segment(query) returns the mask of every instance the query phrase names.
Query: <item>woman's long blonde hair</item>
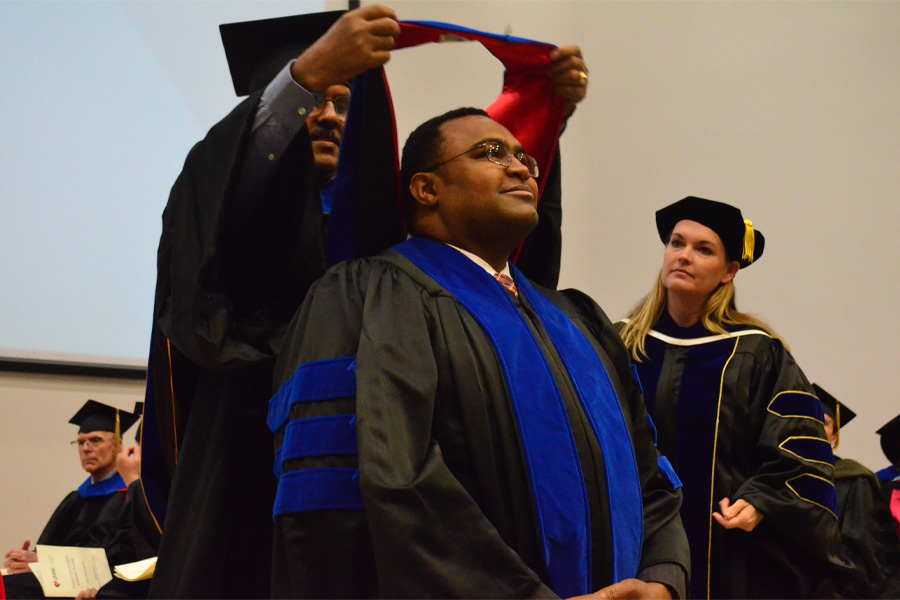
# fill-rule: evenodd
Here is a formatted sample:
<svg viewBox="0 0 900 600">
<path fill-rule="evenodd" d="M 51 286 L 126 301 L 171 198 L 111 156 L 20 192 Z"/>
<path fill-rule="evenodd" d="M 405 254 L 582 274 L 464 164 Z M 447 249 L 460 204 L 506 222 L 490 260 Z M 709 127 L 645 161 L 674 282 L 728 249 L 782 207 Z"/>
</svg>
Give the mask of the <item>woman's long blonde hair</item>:
<svg viewBox="0 0 900 600">
<path fill-rule="evenodd" d="M 635 362 L 642 362 L 642 356 L 646 357 L 645 342 L 649 332 L 665 310 L 667 298 L 667 291 L 662 282 L 660 273 L 650 293 L 637 303 L 628 315 L 628 321 L 619 332 Z M 702 310 L 700 322 L 709 331 L 721 334 L 728 333 L 724 325 L 745 325 L 760 329 L 787 345 L 781 337 L 769 326 L 760 320 L 748 314 L 738 311 L 736 305 L 736 292 L 733 280 L 719 286 L 707 300 Z"/>
</svg>

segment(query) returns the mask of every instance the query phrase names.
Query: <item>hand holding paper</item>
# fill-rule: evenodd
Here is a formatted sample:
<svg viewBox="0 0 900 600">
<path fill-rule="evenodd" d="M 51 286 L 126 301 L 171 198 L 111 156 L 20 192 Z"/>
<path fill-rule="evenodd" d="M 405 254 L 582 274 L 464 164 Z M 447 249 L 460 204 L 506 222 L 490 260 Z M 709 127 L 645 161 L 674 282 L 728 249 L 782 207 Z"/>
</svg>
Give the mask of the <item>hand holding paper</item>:
<svg viewBox="0 0 900 600">
<path fill-rule="evenodd" d="M 37 545 L 38 562 L 30 564 L 41 584 L 45 597 L 73 597 L 88 589 L 98 589 L 112 580 L 105 549 L 101 548 L 90 548 Z"/>
</svg>

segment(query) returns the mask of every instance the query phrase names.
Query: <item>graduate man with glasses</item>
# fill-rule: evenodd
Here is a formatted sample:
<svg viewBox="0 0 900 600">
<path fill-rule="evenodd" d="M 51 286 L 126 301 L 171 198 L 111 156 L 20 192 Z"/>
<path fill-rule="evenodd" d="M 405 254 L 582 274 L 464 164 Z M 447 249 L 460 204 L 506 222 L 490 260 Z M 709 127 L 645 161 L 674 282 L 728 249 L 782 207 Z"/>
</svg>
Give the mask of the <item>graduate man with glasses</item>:
<svg viewBox="0 0 900 600">
<path fill-rule="evenodd" d="M 403 151 L 401 174 L 410 239 L 374 257 L 338 264 L 313 286 L 287 332 L 276 368 L 276 393 L 269 405 L 268 423 L 276 438 L 276 526 L 272 593 L 276 597 L 554 598 L 600 593 L 603 598 L 684 598 L 689 566 L 687 541 L 678 512 L 681 501 L 678 479 L 654 446 L 652 430 L 626 349 L 604 312 L 578 290 L 554 291 L 531 283 L 509 260 L 511 253 L 537 225 L 538 166 L 512 133 L 479 109 L 458 109 L 425 122 L 409 136 Z"/>
<path fill-rule="evenodd" d="M 77 452 L 82 469 L 90 475 L 76 490 L 67 495 L 54 512 L 37 541 L 41 545 L 105 548 L 111 566 L 137 560 L 137 551 L 130 529 L 131 518 L 128 489 L 139 477 L 139 463 L 136 470 L 129 467 L 121 473 L 117 470 L 117 461 L 123 449 L 122 435 L 140 419 L 142 414 L 142 403 L 137 403 L 133 412 L 126 411 L 89 399 L 69 422 L 78 426 L 77 438 L 70 443 Z M 10 574 L 4 582 L 8 598 L 27 597 L 43 597 L 40 586 L 27 564 L 37 562 L 37 555 L 31 546 L 30 540 L 26 540 L 21 548 L 12 549 L 5 554 L 3 564 Z"/>
</svg>

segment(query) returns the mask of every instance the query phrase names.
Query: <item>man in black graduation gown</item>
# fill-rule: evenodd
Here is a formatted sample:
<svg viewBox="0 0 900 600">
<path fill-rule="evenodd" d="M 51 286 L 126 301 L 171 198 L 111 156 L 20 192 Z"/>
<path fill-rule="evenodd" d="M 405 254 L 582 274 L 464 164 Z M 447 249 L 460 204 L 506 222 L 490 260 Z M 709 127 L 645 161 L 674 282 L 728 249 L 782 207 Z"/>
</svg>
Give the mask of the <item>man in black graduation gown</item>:
<svg viewBox="0 0 900 600">
<path fill-rule="evenodd" d="M 311 284 L 329 267 L 329 243 L 337 226 L 328 198 L 342 132 L 348 80 L 358 73 L 385 62 L 398 30 L 393 10 L 374 5 L 344 14 L 330 13 L 223 26 L 222 32 L 237 93 L 251 95 L 192 149 L 165 209 L 158 261 L 158 276 L 148 395 L 155 408 L 147 414 L 144 431 L 143 478 L 153 520 L 163 532 L 151 597 L 268 597 L 272 512 L 276 484 L 271 468 L 271 435 L 265 424 L 266 401 L 270 394 L 274 356 L 286 326 Z M 363 189 L 379 189 L 397 181 L 393 161 L 393 126 L 384 87 L 377 82 L 365 88 L 362 158 L 369 176 Z M 395 196 L 374 193 L 357 208 L 356 255 L 374 254 L 405 238 Z M 557 210 L 533 254 L 549 280 L 558 274 L 559 207 L 558 177 L 545 193 L 547 212 Z M 586 70 L 580 57 L 569 53 L 554 65 L 561 79 Z M 586 73 L 579 84 L 563 90 L 573 103 L 584 96 Z M 281 92 L 300 95 L 296 105 Z M 285 122 L 290 113 L 298 123 Z"/>
<path fill-rule="evenodd" d="M 162 534 L 158 562 L 150 593 L 151 597 L 268 597 L 274 477 L 257 467 L 271 452 L 271 437 L 265 426 L 265 401 L 271 382 L 274 354 L 285 326 L 311 284 L 328 265 L 316 157 L 304 121 L 321 104 L 326 113 L 332 112 L 342 84 L 361 71 L 385 63 L 396 30 L 393 11 L 368 6 L 339 20 L 339 12 L 311 15 L 277 27 L 276 33 L 238 32 L 228 51 L 237 92 L 250 95 L 191 150 L 165 209 L 158 258 L 158 273 L 147 396 L 148 404 L 143 440 L 143 480 L 153 523 Z M 285 29 L 294 29 L 289 49 L 309 79 L 302 79 L 299 131 L 286 131 L 276 114 L 286 110 L 268 84 L 274 64 L 287 69 Z M 334 29 L 302 54 L 298 48 L 313 42 L 337 21 Z"/>
<path fill-rule="evenodd" d="M 69 422 L 79 426 L 76 444 L 82 468 L 90 475 L 77 490 L 69 493 L 54 512 L 37 541 L 41 545 L 70 546 L 104 548 L 111 566 L 137 560 L 137 554 L 128 526 L 129 500 L 126 490 L 135 480 L 131 474 L 126 481 L 116 470 L 116 458 L 121 448 L 121 434 L 128 430 L 140 417 L 143 405 L 137 402 L 134 412 L 123 411 L 93 400 L 88 400 Z M 38 561 L 37 553 L 29 549 L 30 541 L 26 540 L 21 549 L 12 549 L 5 554 L 4 566 L 11 573 L 5 579 L 7 598 L 26 598 L 43 597 L 40 585 L 27 564 Z"/>
<path fill-rule="evenodd" d="M 378 256 L 337 265 L 315 284 L 290 327 L 276 368 L 277 395 L 270 401 L 269 424 L 276 436 L 277 493 L 273 593 L 278 597 L 545 597 L 582 595 L 616 584 L 614 597 L 666 597 L 684 594 L 689 561 L 686 538 L 677 512 L 681 497 L 653 444 L 651 427 L 624 347 L 600 307 L 579 291 L 556 292 L 533 285 L 506 258 L 537 224 L 535 166 L 509 131 L 476 109 L 459 109 L 425 123 L 411 135 L 404 149 L 400 180 L 408 187 L 408 224 L 413 238 Z"/>
</svg>

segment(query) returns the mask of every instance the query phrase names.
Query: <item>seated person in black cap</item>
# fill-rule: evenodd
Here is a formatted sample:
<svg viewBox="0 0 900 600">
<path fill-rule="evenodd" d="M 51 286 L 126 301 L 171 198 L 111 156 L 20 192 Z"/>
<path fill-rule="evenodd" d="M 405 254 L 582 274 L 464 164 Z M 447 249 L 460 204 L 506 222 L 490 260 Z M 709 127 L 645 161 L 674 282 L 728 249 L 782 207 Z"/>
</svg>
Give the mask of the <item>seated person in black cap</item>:
<svg viewBox="0 0 900 600">
<path fill-rule="evenodd" d="M 857 569 L 855 578 L 850 574 L 836 574 L 841 594 L 846 597 L 859 598 L 874 598 L 882 596 L 900 566 L 900 543 L 897 531 L 880 491 L 878 480 L 874 473 L 856 461 L 835 456 L 834 474 L 838 503 L 838 522 L 842 538 L 842 553 Z M 856 417 L 856 413 L 817 384 L 812 385 L 822 405 L 825 419 L 825 432 L 834 450 L 838 447 L 842 429 Z M 889 597 L 895 597 L 899 589 L 894 589 Z"/>
<path fill-rule="evenodd" d="M 237 94 L 250 96 L 216 126 L 191 151 L 168 199 L 160 242 L 148 400 L 155 403 L 144 431 L 143 472 L 147 499 L 163 532 L 151 595 L 161 597 L 268 596 L 273 498 L 271 438 L 264 421 L 275 356 L 284 330 L 310 286 L 328 267 L 327 237 L 337 229 L 330 196 L 353 76 L 385 63 L 400 31 L 393 9 L 372 4 L 348 13 L 326 13 L 225 25 L 220 28 Z M 373 192 L 359 231 L 359 255 L 378 251 L 405 238 L 396 204 L 375 205 Z M 558 93 L 569 101 L 569 113 L 586 92 L 587 70 L 576 46 L 560 48 L 552 70 Z M 392 123 L 368 118 L 365 159 L 380 176 L 397 178 L 394 164 L 381 168 L 393 152 Z M 546 282 L 555 286 L 559 257 L 559 217 L 545 219 L 554 248 L 541 241 L 534 263 L 548 264 Z M 388 106 L 383 88 L 365 91 L 367 100 L 378 95 L 376 106 Z M 541 207 L 559 212 L 548 185 Z M 164 451 L 155 456 L 152 445 Z"/>
<path fill-rule="evenodd" d="M 669 458 L 685 487 L 681 514 L 692 550 L 691 597 L 733 598 L 750 597 L 800 598 L 823 592 L 839 547 L 831 449 L 824 435 L 822 409 L 807 380 L 781 339 L 765 324 L 736 308 L 734 278 L 762 256 L 765 239 L 735 206 L 689 196 L 656 212 L 658 234 L 665 246 L 662 267 L 651 292 L 635 306 L 620 332 L 631 353 L 643 388 L 647 408 L 657 428 L 659 449 Z"/>
<path fill-rule="evenodd" d="M 877 472 L 881 487 L 883 497 L 888 504 L 894 526 L 900 536 L 900 414 L 877 431 L 883 452 L 891 463 L 891 465 Z M 900 598 L 900 569 L 894 571 L 882 593 L 882 597 L 889 598 Z"/>
<path fill-rule="evenodd" d="M 79 426 L 77 439 L 73 443 L 77 448 L 82 468 L 91 475 L 79 488 L 68 495 L 55 511 L 38 539 L 37 544 L 48 545 L 105 548 L 111 566 L 136 560 L 132 537 L 127 528 L 128 499 L 127 488 L 139 477 L 133 468 L 127 469 L 126 479 L 116 471 L 117 457 L 122 447 L 121 434 L 129 429 L 141 416 L 142 404 L 137 402 L 134 412 L 123 411 L 89 399 L 69 422 Z M 5 581 L 8 597 L 41 597 L 40 586 L 27 564 L 38 561 L 37 553 L 29 549 L 31 544 L 27 539 L 21 549 L 13 549 L 6 553 L 4 564 L 11 575 Z M 27 590 L 22 596 L 20 590 Z"/>
<path fill-rule="evenodd" d="M 900 532 L 900 414 L 877 431 L 883 452 L 891 464 L 886 468 L 879 470 L 876 474 L 881 482 L 884 497 L 889 503 L 893 517 Z"/>
<path fill-rule="evenodd" d="M 880 437 L 880 443 L 884 454 L 891 464 L 883 469 L 879 470 L 876 474 L 882 482 L 892 482 L 900 480 L 900 414 L 882 427 L 876 432 Z"/>
</svg>

